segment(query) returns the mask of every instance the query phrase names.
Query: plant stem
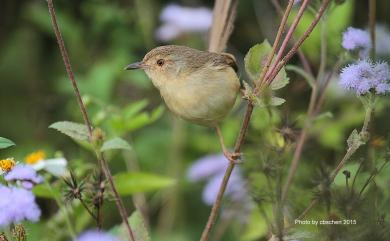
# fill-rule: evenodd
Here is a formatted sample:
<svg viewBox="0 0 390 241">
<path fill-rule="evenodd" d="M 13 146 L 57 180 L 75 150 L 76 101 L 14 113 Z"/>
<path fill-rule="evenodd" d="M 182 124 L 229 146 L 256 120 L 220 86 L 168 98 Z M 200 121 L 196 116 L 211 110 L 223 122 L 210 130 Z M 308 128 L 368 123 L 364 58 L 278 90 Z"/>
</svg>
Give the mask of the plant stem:
<svg viewBox="0 0 390 241">
<path fill-rule="evenodd" d="M 329 179 L 331 185 L 333 183 L 335 178 L 339 172 L 345 164 L 350 158 L 359 148 L 362 144 L 355 144 L 350 147 L 349 147 L 347 151 L 336 167 L 333 171 Z M 364 122 L 360 135 L 367 133 L 368 129 L 368 125 L 372 115 L 373 109 L 371 105 L 372 104 L 371 102 L 367 108 Z M 312 208 L 318 204 L 319 200 L 318 198 L 315 198 L 304 211 L 297 219 L 302 219 Z M 292 227 L 293 225 L 289 226 Z"/>
<path fill-rule="evenodd" d="M 83 198 L 81 196 L 79 199 L 80 202 L 90 215 L 92 218 L 96 220 L 97 223 L 98 221 L 96 215 L 93 213 L 85 202 Z"/>
<path fill-rule="evenodd" d="M 275 77 L 284 66 L 292 57 L 297 51 L 299 48 L 312 32 L 324 13 L 328 6 L 330 2 L 330 0 L 324 0 L 321 5 L 314 19 L 311 23 L 307 30 L 305 32 L 298 40 L 293 46 L 291 49 L 275 67 L 269 72 L 271 73 L 267 80 L 267 78 L 266 77 L 267 85 L 271 83 Z"/>
<path fill-rule="evenodd" d="M 376 0 L 369 0 L 369 24 L 370 34 L 372 45 L 371 54 L 373 59 L 375 60 L 376 56 Z"/>
<path fill-rule="evenodd" d="M 360 198 L 362 194 L 368 185 L 374 177 L 380 173 L 388 162 L 386 159 L 384 162 L 379 169 L 380 170 L 375 170 L 366 181 L 359 193 L 359 198 Z"/>
<path fill-rule="evenodd" d="M 52 195 L 61 212 L 63 213 L 65 220 L 65 222 L 71 237 L 73 240 L 76 239 L 76 233 L 73 226 L 72 227 L 72 223 L 70 220 L 69 214 L 67 210 L 65 208 L 63 203 L 61 203 L 60 199 L 55 192 L 49 183 L 45 180 L 44 181 L 44 182 L 49 191 Z"/>
<path fill-rule="evenodd" d="M 295 31 L 301 19 L 306 8 L 306 7 L 310 1 L 311 0 L 304 0 L 299 10 L 297 15 L 294 19 L 294 20 L 287 33 L 286 37 L 285 37 L 279 50 L 272 68 L 270 72 L 266 73 L 266 80 L 270 75 L 273 71 L 274 71 L 276 66 L 279 62 L 280 61 L 285 50 L 286 49 L 289 42 L 293 36 L 293 34 Z"/>
<path fill-rule="evenodd" d="M 201 237 L 199 241 L 207 241 L 209 237 L 214 224 L 215 224 L 218 213 L 222 202 L 222 199 L 232 172 L 235 166 L 235 162 L 230 162 L 225 172 L 224 177 L 218 192 L 217 198 L 213 206 L 209 217 Z M 324 1 L 315 18 L 308 29 L 304 34 L 288 53 L 286 57 L 283 58 L 284 62 L 283 67 L 297 51 L 303 42 L 309 35 L 313 30 L 316 25 L 323 14 L 329 3 L 329 0 L 324 0 Z M 242 126 L 240 130 L 238 138 L 237 138 L 234 150 L 235 153 L 240 153 L 241 147 L 245 139 L 245 136 L 248 129 L 252 113 L 254 107 L 252 102 L 248 102 L 246 111 Z M 273 46 L 273 53 L 276 49 L 276 42 L 280 41 L 281 36 L 280 31 L 283 31 L 284 27 L 279 27 L 278 34 L 279 38 L 275 39 Z M 290 0 L 285 13 L 288 18 L 289 10 L 294 2 L 294 0 Z M 276 74 L 271 76 L 268 80 L 272 81 L 281 68 L 274 71 Z M 266 66 L 262 69 L 263 80 L 266 80 L 264 71 Z M 255 86 L 255 90 L 261 90 L 256 86 Z M 271 58 L 267 61 L 272 61 L 272 56 Z M 259 81 L 256 83 L 261 83 L 264 81 Z M 283 22 L 280 24 L 283 25 Z"/>
<path fill-rule="evenodd" d="M 309 105 L 307 113 L 307 118 L 304 125 L 303 129 L 299 137 L 294 153 L 289 170 L 287 179 L 283 188 L 281 201 L 283 205 L 286 200 L 288 193 L 290 187 L 297 170 L 301 157 L 301 156 L 308 132 L 312 124 L 314 115 L 315 117 L 316 107 L 316 103 L 318 102 L 319 86 L 323 79 L 327 58 L 327 46 L 326 23 L 326 18 L 324 17 L 321 22 L 321 56 L 319 72 L 318 71 L 317 80 L 313 83 Z M 321 90 L 324 92 L 325 89 Z"/>
<path fill-rule="evenodd" d="M 69 58 L 61 32 L 58 25 L 54 7 L 52 0 L 47 0 L 50 15 L 53 27 L 60 50 L 64 63 L 66 70 L 73 87 L 85 124 L 88 128 L 89 136 L 90 141 L 92 141 L 92 131 L 93 129 L 90 121 L 88 117 L 87 111 L 81 97 L 81 95 L 76 81 L 72 70 Z M 116 204 L 118 209 L 129 235 L 131 240 L 135 241 L 135 238 L 127 218 L 128 218 L 127 212 L 121 199 L 116 189 L 115 185 L 113 181 L 112 175 L 109 169 L 106 161 L 102 155 L 99 150 L 95 150 L 99 163 L 105 175 L 114 194 Z"/>
</svg>

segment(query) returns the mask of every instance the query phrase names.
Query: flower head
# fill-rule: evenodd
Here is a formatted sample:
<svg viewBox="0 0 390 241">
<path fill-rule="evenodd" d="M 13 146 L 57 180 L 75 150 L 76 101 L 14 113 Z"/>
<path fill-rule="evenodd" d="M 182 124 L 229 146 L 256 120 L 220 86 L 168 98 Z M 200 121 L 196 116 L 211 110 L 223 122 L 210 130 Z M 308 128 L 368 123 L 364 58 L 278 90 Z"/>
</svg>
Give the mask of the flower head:
<svg viewBox="0 0 390 241">
<path fill-rule="evenodd" d="M 67 168 L 67 161 L 65 158 L 61 158 L 45 159 L 46 155 L 44 151 L 40 150 L 35 152 L 34 152 L 26 156 L 25 161 L 28 165 L 32 166 L 36 171 L 45 170 L 51 174 L 55 176 L 60 176 L 58 177 L 65 175 L 66 171 L 67 171 L 66 166 Z"/>
<path fill-rule="evenodd" d="M 4 179 L 9 182 L 14 181 L 20 181 L 23 187 L 27 189 L 31 189 L 34 185 L 42 182 L 43 178 L 37 174 L 35 170 L 30 166 L 22 164 L 18 165 L 16 165 L 12 170 L 5 175 Z"/>
<path fill-rule="evenodd" d="M 8 187 L 1 185 L 0 186 L 0 227 L 3 227 L 18 223 L 24 220 L 26 220 L 34 222 L 38 221 L 41 214 L 41 212 L 38 206 L 35 202 L 35 197 L 32 192 L 25 189 L 13 187 Z"/>
<path fill-rule="evenodd" d="M 28 165 L 33 165 L 43 160 L 44 160 L 45 156 L 46 156 L 44 151 L 43 150 L 39 150 L 31 153 L 25 157 L 25 163 L 30 164 Z"/>
<path fill-rule="evenodd" d="M 212 205 L 215 201 L 217 197 L 218 191 L 223 179 L 225 171 L 227 167 L 229 162 L 223 154 L 216 155 L 209 155 L 202 158 L 196 161 L 190 168 L 187 174 L 188 178 L 192 181 L 196 181 L 207 180 L 207 183 L 203 191 L 202 198 L 204 202 L 209 205 Z M 241 169 L 237 168 L 232 172 L 231 177 L 226 190 L 226 194 L 230 199 L 232 201 L 237 201 L 244 197 L 248 195 L 245 185 L 245 183 L 240 174 L 240 170 Z"/>
<path fill-rule="evenodd" d="M 0 160 L 0 174 L 6 173 L 12 170 L 12 169 L 16 164 L 16 163 L 13 158 L 6 158 L 8 159 L 4 159 Z"/>
<path fill-rule="evenodd" d="M 156 34 L 157 38 L 163 41 L 168 41 L 173 39 L 186 32 L 193 33 L 199 33 L 206 32 L 210 28 L 212 21 L 212 12 L 210 9 L 203 7 L 196 8 L 184 7 L 174 4 L 170 4 L 164 8 L 160 16 L 160 18 L 163 23 L 163 25 L 157 30 Z"/>
<path fill-rule="evenodd" d="M 119 239 L 114 236 L 110 234 L 95 230 L 91 230 L 83 233 L 75 240 L 73 241 L 119 241 Z"/>
<path fill-rule="evenodd" d="M 384 94 L 390 92 L 390 69 L 388 64 L 384 62 L 380 62 L 374 63 L 368 60 L 361 60 L 357 62 L 346 67 L 342 69 L 340 76 L 340 84 L 343 88 L 347 90 L 351 90 L 355 91 L 358 95 L 362 95 L 367 93 L 371 90 L 375 91 L 378 94 Z"/>
<path fill-rule="evenodd" d="M 351 27 L 347 27 L 349 28 L 343 33 L 342 45 L 345 49 L 350 50 L 363 49 L 367 50 L 371 48 L 371 40 L 369 35 L 368 32 L 363 30 Z"/>
<path fill-rule="evenodd" d="M 218 154 L 219 155 L 208 155 L 201 158 L 196 161 L 195 162 L 189 169 L 187 173 L 189 180 L 193 181 L 197 181 L 204 180 L 211 177 L 212 176 L 220 173 L 224 171 L 228 165 L 228 160 L 224 157 L 226 156 L 222 155 Z"/>
</svg>

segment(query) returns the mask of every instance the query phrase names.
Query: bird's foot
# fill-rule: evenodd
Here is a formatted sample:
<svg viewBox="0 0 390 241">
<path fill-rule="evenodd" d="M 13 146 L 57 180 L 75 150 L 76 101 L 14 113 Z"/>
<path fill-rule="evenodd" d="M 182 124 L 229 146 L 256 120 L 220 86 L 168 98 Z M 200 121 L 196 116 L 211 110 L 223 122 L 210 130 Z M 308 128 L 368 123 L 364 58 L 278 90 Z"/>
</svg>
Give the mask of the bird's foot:
<svg viewBox="0 0 390 241">
<path fill-rule="evenodd" d="M 232 152 L 226 150 L 223 152 L 225 157 L 231 162 L 235 164 L 239 164 L 242 163 L 242 153 Z"/>
</svg>

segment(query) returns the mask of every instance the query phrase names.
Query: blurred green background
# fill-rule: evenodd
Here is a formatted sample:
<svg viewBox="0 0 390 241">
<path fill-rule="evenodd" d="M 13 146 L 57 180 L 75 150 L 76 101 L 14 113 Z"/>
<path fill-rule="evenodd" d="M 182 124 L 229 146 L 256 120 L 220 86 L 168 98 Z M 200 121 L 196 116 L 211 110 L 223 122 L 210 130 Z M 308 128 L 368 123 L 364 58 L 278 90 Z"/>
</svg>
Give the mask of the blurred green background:
<svg viewBox="0 0 390 241">
<path fill-rule="evenodd" d="M 218 140 L 213 130 L 184 122 L 175 118 L 165 108 L 158 92 L 142 71 L 124 72 L 123 67 L 132 62 L 140 60 L 147 51 L 156 46 L 166 44 L 179 44 L 207 50 L 206 34 L 185 33 L 170 41 L 162 42 L 156 39 L 155 31 L 162 24 L 159 18 L 162 9 L 169 4 L 175 3 L 183 6 L 212 8 L 213 1 L 188 0 L 176 1 L 141 0 L 67 0 L 55 0 L 55 5 L 59 23 L 70 57 L 73 69 L 94 124 L 104 129 L 109 138 L 118 135 L 130 142 L 133 150 L 126 153 L 114 152 L 109 155 L 111 169 L 115 173 L 122 170 L 137 170 L 176 178 L 176 184 L 172 187 L 136 196 L 136 202 L 147 203 L 147 218 L 155 240 L 197 240 L 208 216 L 210 207 L 202 203 L 201 195 L 203 184 L 191 184 L 186 177 L 187 169 L 193 161 L 205 155 L 220 152 Z M 48 127 L 53 122 L 64 120 L 82 122 L 82 118 L 63 64 L 50 22 L 46 0 L 2 0 L 0 12 L 0 136 L 13 140 L 18 146 L 0 153 L 0 158 L 13 157 L 20 161 L 30 152 L 43 148 L 50 157 L 60 151 L 70 161 L 69 165 L 81 176 L 95 164 L 94 156 L 74 142 Z M 331 169 L 345 151 L 345 141 L 352 129 L 360 127 L 364 116 L 364 111 L 358 99 L 339 90 L 333 79 L 322 110 L 332 112 L 332 116 L 316 121 L 304 150 L 302 161 L 292 193 L 297 194 L 292 213 L 298 214 L 310 200 L 313 181 L 317 175 L 319 166 Z M 261 159 L 267 147 L 261 144 L 267 141 L 274 143 L 273 136 L 263 134 L 287 126 L 293 126 L 298 130 L 302 125 L 310 94 L 310 89 L 306 82 L 298 75 L 288 72 L 290 84 L 277 94 L 288 101 L 273 111 L 273 115 L 261 110 L 255 111 L 245 153 L 248 153 L 248 169 L 243 163 L 244 177 L 251 175 L 252 160 Z M 240 77 L 248 80 L 243 67 L 243 58 L 251 46 L 268 38 L 272 43 L 279 19 L 274 7 L 270 1 L 243 0 L 239 2 L 235 29 L 229 42 L 227 51 L 235 55 L 240 65 Z M 328 32 L 329 48 L 327 70 L 331 69 L 340 51 L 341 33 L 349 26 L 366 28 L 368 20 L 368 1 L 347 1 L 329 15 Z M 384 98 L 379 102 L 371 128 L 372 141 L 360 150 L 353 160 L 372 159 L 383 154 L 389 139 L 390 102 Z M 222 240 L 265 240 L 264 231 L 260 234 L 256 230 L 266 230 L 264 222 L 252 223 L 252 227 L 237 225 L 232 221 L 224 233 Z M 240 127 L 244 104 L 239 102 L 222 126 L 227 145 L 232 146 Z M 56 213 L 56 204 L 49 199 L 39 199 L 44 214 L 41 222 L 30 226 L 29 231 L 33 240 L 40 240 L 46 229 L 54 227 L 44 223 Z M 303 48 L 308 57 L 313 71 L 317 73 L 319 62 L 319 32 L 313 34 Z M 390 1 L 378 1 L 377 21 L 386 27 L 390 28 Z M 105 219 L 104 228 L 108 229 L 121 221 L 111 201 L 105 208 Z M 93 222 L 85 217 L 76 221 L 77 231 L 93 226 Z M 381 173 L 381 186 L 389 186 L 388 169 Z M 382 200 L 386 200 L 383 207 L 390 210 L 388 187 Z M 125 198 L 129 211 L 134 209 L 131 197 Z M 299 60 L 296 56 L 291 63 L 300 65 Z M 286 154 L 286 160 L 290 161 L 291 151 Z M 68 240 L 65 234 L 57 239 Z M 389 53 L 381 57 L 389 59 Z"/>
</svg>

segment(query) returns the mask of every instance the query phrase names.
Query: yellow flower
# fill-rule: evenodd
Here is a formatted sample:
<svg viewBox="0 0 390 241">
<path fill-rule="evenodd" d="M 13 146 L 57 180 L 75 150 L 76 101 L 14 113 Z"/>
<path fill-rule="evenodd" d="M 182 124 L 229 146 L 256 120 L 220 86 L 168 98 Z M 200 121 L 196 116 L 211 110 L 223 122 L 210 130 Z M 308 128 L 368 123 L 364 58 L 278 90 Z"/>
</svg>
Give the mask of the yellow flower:
<svg viewBox="0 0 390 241">
<path fill-rule="evenodd" d="M 0 172 L 8 172 L 12 170 L 12 169 L 16 164 L 16 163 L 13 158 L 8 158 L 6 159 L 0 160 Z"/>
<path fill-rule="evenodd" d="M 44 160 L 45 156 L 45 152 L 42 150 L 40 150 L 35 152 L 28 154 L 30 155 L 27 155 L 25 159 L 25 163 L 30 164 L 28 165 L 33 165 L 43 160 Z"/>
</svg>

